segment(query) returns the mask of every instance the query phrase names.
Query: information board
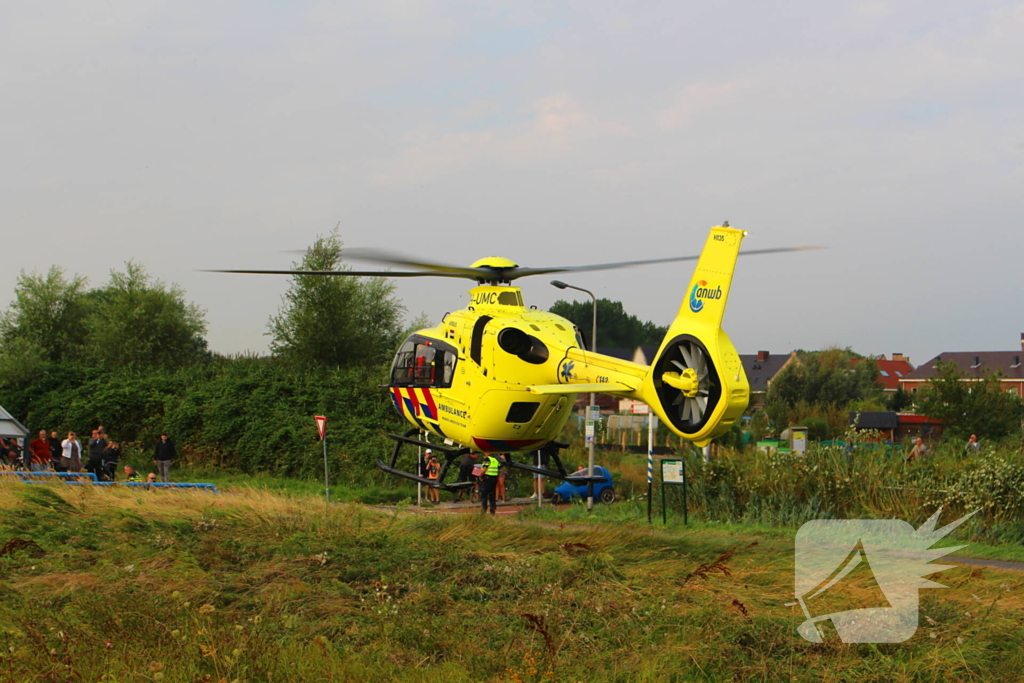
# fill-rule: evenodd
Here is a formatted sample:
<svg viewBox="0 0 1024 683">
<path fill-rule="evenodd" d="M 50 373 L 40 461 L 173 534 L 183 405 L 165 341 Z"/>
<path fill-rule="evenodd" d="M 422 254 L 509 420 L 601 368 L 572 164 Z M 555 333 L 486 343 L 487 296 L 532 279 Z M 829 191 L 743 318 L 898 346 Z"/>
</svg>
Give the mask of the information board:
<svg viewBox="0 0 1024 683">
<path fill-rule="evenodd" d="M 680 459 L 661 459 L 662 482 L 668 484 L 684 484 L 684 461 Z"/>
</svg>

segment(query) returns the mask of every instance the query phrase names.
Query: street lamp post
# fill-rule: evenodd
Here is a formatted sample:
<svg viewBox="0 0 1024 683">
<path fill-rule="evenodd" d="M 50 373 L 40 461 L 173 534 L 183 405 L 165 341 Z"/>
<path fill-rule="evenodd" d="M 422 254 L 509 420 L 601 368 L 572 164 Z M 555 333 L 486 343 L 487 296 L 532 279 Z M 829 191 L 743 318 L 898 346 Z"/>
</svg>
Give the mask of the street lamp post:
<svg viewBox="0 0 1024 683">
<path fill-rule="evenodd" d="M 591 351 L 596 353 L 597 349 L 596 340 L 596 328 L 597 305 L 595 295 L 589 290 L 571 285 L 555 279 L 550 284 L 560 289 L 571 289 L 583 292 L 589 295 L 592 300 L 592 334 L 590 340 Z M 593 510 L 593 482 L 595 462 L 596 423 L 594 433 L 589 443 L 589 448 L 588 491 L 587 506 L 588 512 Z M 589 422 L 590 414 L 596 405 L 596 394 L 591 392 L 587 418 Z"/>
</svg>

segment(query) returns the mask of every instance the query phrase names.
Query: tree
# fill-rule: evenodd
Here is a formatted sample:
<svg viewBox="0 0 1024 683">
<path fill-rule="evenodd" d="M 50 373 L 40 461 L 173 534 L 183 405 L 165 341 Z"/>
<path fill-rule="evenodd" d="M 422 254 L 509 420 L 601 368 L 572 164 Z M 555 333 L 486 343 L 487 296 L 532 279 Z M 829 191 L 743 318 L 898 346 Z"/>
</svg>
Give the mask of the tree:
<svg viewBox="0 0 1024 683">
<path fill-rule="evenodd" d="M 53 265 L 46 275 L 20 273 L 15 290 L 15 298 L 9 309 L 0 316 L 0 340 L 3 346 L 2 354 L 15 349 L 20 358 L 35 358 L 56 363 L 72 357 L 82 348 L 86 331 L 84 323 L 87 314 L 86 295 L 86 278 L 76 275 L 68 279 L 61 268 Z"/>
<path fill-rule="evenodd" d="M 960 371 L 955 363 L 940 361 L 936 363 L 936 373 L 929 383 L 915 394 L 915 408 L 919 412 L 945 423 L 947 434 L 954 438 L 966 439 L 970 434 L 976 434 L 979 438 L 998 439 L 1013 434 L 1019 434 L 1021 427 L 1021 400 L 1016 394 L 1005 392 L 1000 383 L 1000 374 L 991 372 L 979 379 L 967 379 L 966 373 Z"/>
<path fill-rule="evenodd" d="M 910 394 L 900 387 L 886 400 L 886 406 L 888 410 L 897 412 L 902 411 L 911 406 L 912 402 Z"/>
<path fill-rule="evenodd" d="M 776 429 L 781 430 L 795 421 L 806 421 L 813 418 L 824 418 L 833 433 L 840 433 L 848 422 L 847 409 L 853 404 L 861 408 L 881 406 L 883 389 L 877 381 L 877 365 L 872 359 L 863 359 L 856 363 L 850 363 L 853 358 L 863 358 L 849 349 L 828 349 L 815 352 L 799 352 L 798 362 L 790 364 L 772 380 L 766 400 L 766 409 Z"/>
<path fill-rule="evenodd" d="M 425 312 L 421 312 L 421 314 L 411 321 L 407 326 L 401 337 L 405 338 L 421 329 L 429 328 L 433 326 L 430 316 Z"/>
<path fill-rule="evenodd" d="M 771 383 L 769 397 L 780 400 L 791 407 L 802 400 L 809 404 L 824 407 L 844 407 L 853 401 L 881 400 L 883 390 L 876 381 L 878 372 L 876 363 L 869 358 L 851 365 L 851 360 L 857 356 L 848 349 L 828 349 L 822 351 L 805 353 L 799 356 L 799 362 L 788 365 Z"/>
<path fill-rule="evenodd" d="M 404 308 L 394 295 L 394 284 L 385 278 L 360 278 L 349 276 L 296 275 L 283 298 L 283 305 L 277 314 L 271 317 L 268 326 L 273 354 L 285 361 L 305 365 L 346 366 L 379 364 L 390 358 L 400 340 Z M 307 251 L 301 262 L 294 264 L 297 270 L 324 271 L 339 271 L 350 270 L 341 260 L 342 241 L 336 231 L 325 237 L 320 237 Z"/>
<path fill-rule="evenodd" d="M 668 328 L 658 326 L 651 322 L 644 322 L 626 312 L 621 302 L 602 298 L 597 300 L 597 348 L 624 348 L 631 349 L 643 345 L 660 345 Z M 593 301 L 577 301 L 569 302 L 560 299 L 551 306 L 550 311 L 574 323 L 593 346 L 593 340 L 589 340 L 592 331 Z"/>
<path fill-rule="evenodd" d="M 195 361 L 203 357 L 206 351 L 204 310 L 186 301 L 184 291 L 176 285 L 169 286 L 159 280 L 153 280 L 143 267 L 133 262 L 127 262 L 124 272 L 111 271 L 110 280 L 105 286 L 88 294 L 89 310 L 86 325 L 88 333 L 85 346 L 85 354 L 91 363 L 102 366 L 113 365 L 145 367 L 152 366 L 173 367 Z"/>
</svg>

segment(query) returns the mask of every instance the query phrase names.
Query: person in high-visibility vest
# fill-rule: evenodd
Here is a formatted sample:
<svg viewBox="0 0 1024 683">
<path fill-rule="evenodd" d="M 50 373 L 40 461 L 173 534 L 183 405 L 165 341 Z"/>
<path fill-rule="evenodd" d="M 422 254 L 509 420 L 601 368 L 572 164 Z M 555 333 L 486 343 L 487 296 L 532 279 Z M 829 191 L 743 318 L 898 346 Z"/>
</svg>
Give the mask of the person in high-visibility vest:
<svg viewBox="0 0 1024 683">
<path fill-rule="evenodd" d="M 485 454 L 482 464 L 485 468 L 480 479 L 480 485 L 482 512 L 486 514 L 489 505 L 491 515 L 496 513 L 496 488 L 499 474 L 502 462 L 492 454 Z"/>
</svg>

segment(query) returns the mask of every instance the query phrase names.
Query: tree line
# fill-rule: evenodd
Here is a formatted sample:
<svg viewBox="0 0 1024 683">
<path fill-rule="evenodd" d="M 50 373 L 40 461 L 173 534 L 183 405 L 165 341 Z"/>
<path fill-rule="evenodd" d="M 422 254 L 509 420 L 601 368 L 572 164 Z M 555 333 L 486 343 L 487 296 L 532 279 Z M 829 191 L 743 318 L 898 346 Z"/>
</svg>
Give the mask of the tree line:
<svg viewBox="0 0 1024 683">
<path fill-rule="evenodd" d="M 20 274 L 11 306 L 0 317 L 0 403 L 32 429 L 83 430 L 104 423 L 120 441 L 150 444 L 162 430 L 173 435 L 191 461 L 250 471 L 269 471 L 295 475 L 316 473 L 320 452 L 311 415 L 329 414 L 329 437 L 347 478 L 361 478 L 387 446 L 382 430 L 400 427 L 388 398 L 378 387 L 387 381 L 388 362 L 403 333 L 404 309 L 389 280 L 348 277 L 296 276 L 268 324 L 271 356 L 222 356 L 207 349 L 205 311 L 186 300 L 183 289 L 154 279 L 141 265 L 131 262 L 93 289 L 85 278 L 54 267 L 44 274 Z M 347 270 L 341 258 L 341 239 L 337 232 L 318 239 L 294 267 L 303 270 Z"/>
<path fill-rule="evenodd" d="M 798 362 L 788 365 L 771 381 L 759 426 L 762 430 L 779 432 L 789 426 L 800 424 L 808 427 L 811 439 L 839 438 L 848 429 L 850 412 L 890 410 L 894 411 L 911 410 L 943 422 L 948 439 L 965 440 L 971 433 L 986 439 L 1000 439 L 1021 435 L 1022 407 L 1020 397 L 1003 389 L 999 373 L 990 373 L 980 380 L 968 381 L 967 375 L 953 363 L 938 362 L 936 376 L 911 397 L 901 389 L 887 397 L 878 379 L 878 369 L 873 359 L 858 354 L 847 348 L 811 352 L 797 351 Z"/>
<path fill-rule="evenodd" d="M 104 423 L 120 441 L 151 444 L 162 430 L 172 434 L 192 462 L 294 475 L 317 474 L 320 454 L 311 415 L 329 414 L 329 437 L 346 479 L 372 477 L 372 463 L 390 447 L 384 432 L 403 428 L 384 391 L 390 359 L 403 336 L 404 309 L 389 280 L 381 278 L 295 276 L 268 326 L 271 355 L 222 356 L 207 349 L 205 311 L 186 300 L 183 289 L 154 279 L 143 267 L 131 261 L 95 289 L 83 278 L 54 267 L 44 274 L 21 274 L 12 304 L 0 316 L 0 403 L 32 429 L 85 430 Z M 847 348 L 797 353 L 800 362 L 789 365 L 772 382 L 763 411 L 750 411 L 755 432 L 778 432 L 795 423 L 809 426 L 813 438 L 837 437 L 845 432 L 851 411 L 907 408 L 911 398 L 901 393 L 886 399 L 878 382 L 875 363 Z M 1020 400 L 1000 390 L 997 376 L 966 384 L 954 366 L 943 366 L 931 386 L 915 394 L 916 410 L 947 422 L 947 433 L 956 438 L 973 432 L 987 439 L 1020 435 Z M 667 330 L 628 313 L 620 302 L 600 298 L 598 305 L 598 348 L 658 345 Z M 338 232 L 317 239 L 295 266 L 296 270 L 345 271 Z M 591 328 L 592 302 L 558 301 L 550 308 L 588 334 Z M 429 326 L 422 316 L 413 323 L 413 329 Z"/>
</svg>

